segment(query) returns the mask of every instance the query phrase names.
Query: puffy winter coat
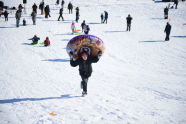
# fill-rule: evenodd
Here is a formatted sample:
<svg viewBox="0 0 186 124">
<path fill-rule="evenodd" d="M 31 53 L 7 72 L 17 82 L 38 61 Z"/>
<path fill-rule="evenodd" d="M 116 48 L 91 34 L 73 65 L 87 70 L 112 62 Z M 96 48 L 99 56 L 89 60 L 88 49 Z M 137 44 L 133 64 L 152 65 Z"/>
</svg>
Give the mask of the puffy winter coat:
<svg viewBox="0 0 186 124">
<path fill-rule="evenodd" d="M 45 46 L 49 46 L 50 45 L 50 41 L 49 40 L 45 40 L 44 43 Z"/>
</svg>

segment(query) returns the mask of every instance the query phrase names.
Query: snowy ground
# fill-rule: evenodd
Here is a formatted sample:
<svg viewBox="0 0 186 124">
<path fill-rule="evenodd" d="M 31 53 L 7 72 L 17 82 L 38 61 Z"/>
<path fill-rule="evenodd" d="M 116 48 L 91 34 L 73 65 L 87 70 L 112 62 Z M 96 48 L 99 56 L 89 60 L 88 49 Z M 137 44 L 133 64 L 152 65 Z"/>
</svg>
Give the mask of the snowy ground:
<svg viewBox="0 0 186 124">
<path fill-rule="evenodd" d="M 38 4 L 41 0 L 33 0 L 27 4 L 27 14 L 23 15 L 22 19 L 26 18 L 28 26 L 16 28 L 14 14 L 9 14 L 9 22 L 4 22 L 4 18 L 0 17 L 0 117 L 0 124 L 185 124 L 186 122 L 186 24 L 186 8 L 186 3 L 180 2 L 177 10 L 171 8 L 169 16 L 172 27 L 171 37 L 169 42 L 164 42 L 165 35 L 164 30 L 167 20 L 163 20 L 163 9 L 169 3 L 155 3 L 149 0 L 71 0 L 74 5 L 80 7 L 80 23 L 76 24 L 76 28 L 80 29 L 80 24 L 84 19 L 89 24 L 91 29 L 90 33 L 99 37 L 105 42 L 106 50 L 100 61 L 96 64 L 93 64 L 93 73 L 88 84 L 88 96 L 81 98 L 80 79 L 78 68 L 72 68 L 69 63 L 69 58 L 66 52 L 66 46 L 69 40 L 75 36 L 70 34 L 70 24 L 75 18 L 75 14 L 69 15 L 67 10 L 64 11 L 65 22 L 57 21 L 59 8 L 55 6 L 55 0 L 44 0 L 51 6 L 51 18 L 46 19 L 41 15 L 37 15 L 37 25 L 33 26 L 30 16 L 31 10 L 31 5 L 35 2 Z M 29 39 L 36 33 L 43 41 L 48 35 L 51 40 L 51 46 L 46 48 L 39 45 L 35 46 L 28 45 Z M 100 14 L 105 10 L 109 11 L 109 17 L 108 24 L 100 24 Z M 126 22 L 125 18 L 129 13 L 133 18 L 131 32 L 126 32 Z M 23 0 L 3 0 L 6 5 L 16 6 Z M 53 112 L 58 115 L 52 116 L 48 114 Z"/>
</svg>

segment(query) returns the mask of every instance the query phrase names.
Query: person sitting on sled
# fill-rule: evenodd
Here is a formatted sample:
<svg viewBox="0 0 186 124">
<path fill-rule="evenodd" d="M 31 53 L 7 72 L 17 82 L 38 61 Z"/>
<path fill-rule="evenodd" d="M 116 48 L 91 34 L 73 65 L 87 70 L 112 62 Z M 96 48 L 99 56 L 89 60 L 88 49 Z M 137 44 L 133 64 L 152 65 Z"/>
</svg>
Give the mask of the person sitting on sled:
<svg viewBox="0 0 186 124">
<path fill-rule="evenodd" d="M 49 46 L 50 45 L 50 41 L 48 37 L 46 37 L 46 40 L 44 42 L 44 46 Z"/>
<path fill-rule="evenodd" d="M 33 40 L 32 41 L 33 46 L 34 44 L 38 44 L 38 42 L 40 39 L 41 38 L 37 37 L 37 35 L 33 35 L 35 36 L 29 40 Z"/>
</svg>

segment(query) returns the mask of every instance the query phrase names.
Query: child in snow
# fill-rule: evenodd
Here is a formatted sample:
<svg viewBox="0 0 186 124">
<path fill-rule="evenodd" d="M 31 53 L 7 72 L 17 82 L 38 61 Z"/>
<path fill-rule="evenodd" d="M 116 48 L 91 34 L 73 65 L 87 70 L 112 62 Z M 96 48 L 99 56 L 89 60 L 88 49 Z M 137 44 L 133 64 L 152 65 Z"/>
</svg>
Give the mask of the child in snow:
<svg viewBox="0 0 186 124">
<path fill-rule="evenodd" d="M 71 25 L 72 34 L 75 33 L 76 27 L 75 28 L 75 23 L 73 21 Z"/>
<path fill-rule="evenodd" d="M 26 26 L 26 21 L 24 17 L 23 22 L 23 26 Z"/>
<path fill-rule="evenodd" d="M 81 84 L 81 88 L 83 88 L 83 90 L 82 95 L 84 95 L 82 96 L 87 95 L 87 87 L 88 79 L 91 75 L 92 71 L 92 65 L 90 64 L 98 62 L 102 54 L 100 51 L 97 57 L 95 57 L 91 56 L 91 52 L 90 48 L 86 47 L 82 47 L 84 48 L 81 48 L 79 54 L 82 57 L 78 58 L 75 58 L 75 57 L 71 51 L 70 55 L 71 53 L 70 58 L 70 63 L 72 67 L 77 67 L 75 66 L 79 65 L 79 73 L 82 79 Z"/>
<path fill-rule="evenodd" d="M 44 46 L 49 46 L 50 45 L 50 41 L 48 37 L 46 37 L 46 40 L 44 42 Z"/>
<path fill-rule="evenodd" d="M 6 9 L 4 13 L 3 12 L 5 19 L 5 21 L 8 21 L 8 14 L 9 14 Z"/>
<path fill-rule="evenodd" d="M 90 29 L 89 25 L 85 25 L 84 28 L 84 33 L 87 34 L 89 33 Z"/>
<path fill-rule="evenodd" d="M 39 43 L 37 42 L 41 39 L 38 37 L 37 36 L 37 35 L 33 35 L 35 36 L 29 40 L 32 40 L 32 44 L 34 45 Z"/>
</svg>

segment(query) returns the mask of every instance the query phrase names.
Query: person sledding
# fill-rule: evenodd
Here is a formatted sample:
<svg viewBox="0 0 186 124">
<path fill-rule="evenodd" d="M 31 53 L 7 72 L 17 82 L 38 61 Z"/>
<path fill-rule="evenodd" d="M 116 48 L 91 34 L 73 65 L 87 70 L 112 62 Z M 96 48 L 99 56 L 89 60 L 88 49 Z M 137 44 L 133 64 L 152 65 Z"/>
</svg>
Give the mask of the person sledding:
<svg viewBox="0 0 186 124">
<path fill-rule="evenodd" d="M 28 40 L 32 40 L 32 43 L 30 44 L 35 45 L 39 43 L 37 42 L 41 39 L 38 37 L 37 36 L 37 35 L 34 35 L 34 37 Z"/>
<path fill-rule="evenodd" d="M 79 73 L 81 77 L 82 81 L 81 82 L 81 88 L 83 89 L 82 96 L 87 95 L 87 86 L 88 80 L 92 73 L 92 65 L 90 64 L 95 63 L 97 63 L 99 60 L 102 54 L 101 51 L 98 53 L 98 56 L 94 57 L 91 55 L 91 49 L 88 47 L 82 47 L 79 51 L 78 55 L 80 56 L 79 58 L 75 57 L 73 52 L 70 52 L 70 63 L 72 67 L 75 67 L 79 65 Z"/>
<path fill-rule="evenodd" d="M 50 42 L 49 37 L 46 37 L 45 41 L 44 42 L 44 46 L 47 46 L 45 47 L 50 46 Z"/>
</svg>

